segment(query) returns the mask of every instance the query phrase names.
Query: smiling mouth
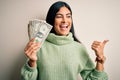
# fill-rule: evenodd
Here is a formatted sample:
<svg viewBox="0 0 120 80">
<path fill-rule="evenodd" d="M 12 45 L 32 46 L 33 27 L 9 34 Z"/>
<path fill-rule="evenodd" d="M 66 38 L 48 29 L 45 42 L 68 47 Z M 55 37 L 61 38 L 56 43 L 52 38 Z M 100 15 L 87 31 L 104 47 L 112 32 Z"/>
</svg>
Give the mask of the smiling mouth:
<svg viewBox="0 0 120 80">
<path fill-rule="evenodd" d="M 67 30 L 68 29 L 68 25 L 64 24 L 65 25 L 60 25 L 60 29 L 63 30 Z"/>
</svg>

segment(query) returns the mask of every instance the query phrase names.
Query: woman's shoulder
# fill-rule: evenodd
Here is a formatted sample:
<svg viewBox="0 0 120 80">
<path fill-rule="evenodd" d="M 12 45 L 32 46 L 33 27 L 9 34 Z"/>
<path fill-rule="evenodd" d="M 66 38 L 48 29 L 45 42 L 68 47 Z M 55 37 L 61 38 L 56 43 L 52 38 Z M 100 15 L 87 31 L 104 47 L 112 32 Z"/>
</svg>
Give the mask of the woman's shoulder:
<svg viewBox="0 0 120 80">
<path fill-rule="evenodd" d="M 75 46 L 81 49 L 86 49 L 84 44 L 76 41 L 73 42 L 74 46 Z"/>
<path fill-rule="evenodd" d="M 86 55 L 87 57 L 88 53 L 87 49 L 83 43 L 81 43 L 74 41 L 74 47 L 77 48 L 81 55 Z"/>
</svg>

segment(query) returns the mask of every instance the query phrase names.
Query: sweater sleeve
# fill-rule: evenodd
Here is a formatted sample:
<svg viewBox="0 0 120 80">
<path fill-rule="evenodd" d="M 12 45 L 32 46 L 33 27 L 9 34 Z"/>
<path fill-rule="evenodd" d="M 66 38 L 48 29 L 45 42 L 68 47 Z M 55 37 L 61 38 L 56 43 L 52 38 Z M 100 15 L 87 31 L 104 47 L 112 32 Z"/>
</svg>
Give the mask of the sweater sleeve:
<svg viewBox="0 0 120 80">
<path fill-rule="evenodd" d="M 25 63 L 21 70 L 21 80 L 37 80 L 37 73 L 38 75 L 37 67 L 33 68 L 28 65 L 28 62 L 26 62 L 26 65 Z"/>
<path fill-rule="evenodd" d="M 95 66 L 92 60 L 88 54 L 87 49 L 86 51 L 85 45 L 82 49 L 83 51 L 82 52 L 84 56 L 81 57 L 83 57 L 82 61 L 83 59 L 83 64 L 82 69 L 80 73 L 83 79 L 84 80 L 108 80 L 108 76 L 106 72 L 104 71 L 97 71 L 99 70 L 95 69 Z"/>
<path fill-rule="evenodd" d="M 107 73 L 103 71 L 99 71 L 94 68 L 94 65 L 91 60 L 88 60 L 84 68 L 81 72 L 82 73 L 80 73 L 83 79 L 84 80 L 108 80 L 108 78 Z"/>
</svg>

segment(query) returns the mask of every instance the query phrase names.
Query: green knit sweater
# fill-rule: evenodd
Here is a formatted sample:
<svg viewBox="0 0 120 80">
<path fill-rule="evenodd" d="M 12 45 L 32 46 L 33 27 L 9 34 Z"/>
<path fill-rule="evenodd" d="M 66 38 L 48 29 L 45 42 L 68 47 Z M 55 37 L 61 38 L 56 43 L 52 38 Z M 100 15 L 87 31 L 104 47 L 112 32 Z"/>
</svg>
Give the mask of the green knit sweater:
<svg viewBox="0 0 120 80">
<path fill-rule="evenodd" d="M 27 63 L 22 67 L 21 72 L 21 79 L 24 80 L 77 80 L 77 75 L 80 73 L 83 79 L 84 80 L 108 80 L 107 74 L 103 71 L 101 72 L 96 70 L 95 67 L 95 66 L 91 60 L 85 48 L 82 44 L 75 41 L 74 40 L 71 32 L 68 36 L 58 36 L 52 33 L 50 33 L 47 38 L 43 45 L 38 52 L 38 54 L 37 67 L 33 68 L 30 67 Z"/>
</svg>

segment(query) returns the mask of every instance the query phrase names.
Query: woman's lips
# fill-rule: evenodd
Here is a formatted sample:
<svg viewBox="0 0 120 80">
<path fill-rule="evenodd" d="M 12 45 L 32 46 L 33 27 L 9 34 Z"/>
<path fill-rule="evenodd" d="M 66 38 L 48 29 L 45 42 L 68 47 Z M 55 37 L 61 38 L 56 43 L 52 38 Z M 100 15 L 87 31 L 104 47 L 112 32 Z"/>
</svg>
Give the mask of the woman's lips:
<svg viewBox="0 0 120 80">
<path fill-rule="evenodd" d="M 60 25 L 60 29 L 63 30 L 67 30 L 68 29 L 68 25 L 64 24 L 66 25 Z"/>
</svg>

